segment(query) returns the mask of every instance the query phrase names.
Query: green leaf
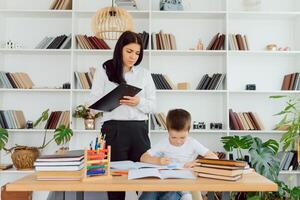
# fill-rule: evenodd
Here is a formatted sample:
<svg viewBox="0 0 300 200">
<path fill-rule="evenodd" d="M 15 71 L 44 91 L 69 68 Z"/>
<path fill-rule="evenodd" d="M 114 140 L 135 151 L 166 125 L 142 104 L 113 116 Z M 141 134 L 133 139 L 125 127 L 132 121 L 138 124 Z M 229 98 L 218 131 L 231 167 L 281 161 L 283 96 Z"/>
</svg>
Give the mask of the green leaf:
<svg viewBox="0 0 300 200">
<path fill-rule="evenodd" d="M 41 122 L 43 122 L 47 120 L 49 116 L 49 109 L 48 109 L 44 111 L 43 111 L 40 117 L 34 122 L 33 127 L 35 127 Z"/>
<path fill-rule="evenodd" d="M 65 127 L 65 125 L 61 125 L 55 130 L 54 135 L 55 143 L 56 141 L 57 145 L 64 144 L 69 141 L 70 141 L 70 140 L 73 135 L 73 133 L 72 129 Z"/>
<path fill-rule="evenodd" d="M 276 95 L 272 96 L 269 96 L 269 98 L 277 99 L 287 97 L 284 95 Z"/>
<path fill-rule="evenodd" d="M 296 186 L 298 187 L 294 187 L 291 191 L 291 197 L 296 198 L 300 198 L 300 186 Z"/>
<path fill-rule="evenodd" d="M 8 131 L 6 129 L 2 128 L 0 128 L 0 150 L 4 148 L 6 143 L 8 142 L 8 136 L 9 138 L 8 134 Z"/>
<path fill-rule="evenodd" d="M 261 139 L 257 137 L 255 137 L 252 144 L 250 150 L 249 148 L 249 152 L 251 156 L 251 163 L 254 168 L 255 168 L 256 172 L 270 179 L 271 180 L 277 180 L 278 175 L 280 170 L 279 168 L 280 162 L 276 156 L 277 150 L 278 152 L 279 144 L 274 140 L 269 140 L 263 144 Z"/>
</svg>

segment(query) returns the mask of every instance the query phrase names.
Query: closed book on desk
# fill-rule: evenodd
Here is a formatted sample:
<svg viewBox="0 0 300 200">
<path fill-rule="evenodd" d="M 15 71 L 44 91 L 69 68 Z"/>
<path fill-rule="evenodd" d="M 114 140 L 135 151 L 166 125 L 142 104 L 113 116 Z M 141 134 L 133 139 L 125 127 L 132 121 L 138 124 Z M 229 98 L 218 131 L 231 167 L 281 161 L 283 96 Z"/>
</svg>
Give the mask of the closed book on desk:
<svg viewBox="0 0 300 200">
<path fill-rule="evenodd" d="M 218 165 L 233 166 L 244 167 L 248 164 L 246 162 L 242 161 L 225 160 L 217 159 L 198 159 L 198 161 L 196 162 L 203 164 L 209 164 Z"/>
<path fill-rule="evenodd" d="M 79 161 L 83 159 L 84 155 L 84 151 L 82 150 L 71 150 L 73 151 L 68 151 L 63 154 L 59 154 L 45 155 L 39 156 L 36 162 L 43 162 L 48 161 L 53 162 L 60 161 L 58 162 L 67 161 Z"/>
<path fill-rule="evenodd" d="M 233 176 L 241 175 L 243 172 L 243 170 L 233 169 L 221 169 L 209 167 L 203 167 L 199 166 L 201 167 L 194 167 L 193 169 L 195 172 L 211 174 L 215 175 L 230 176 L 232 177 Z"/>
<path fill-rule="evenodd" d="M 113 110 L 119 106 L 120 106 L 120 100 L 125 96 L 135 96 L 139 91 L 140 93 L 141 89 L 137 87 L 131 85 L 125 84 L 120 84 L 120 85 L 110 92 L 93 104 L 89 106 L 89 108 L 102 111 L 106 111 L 108 112 Z"/>
<path fill-rule="evenodd" d="M 230 177 L 232 176 L 225 176 L 210 174 L 202 173 L 198 173 L 198 175 L 199 177 L 208 178 L 221 180 L 234 181 L 239 180 L 242 176 L 240 175 L 234 176 Z"/>
</svg>

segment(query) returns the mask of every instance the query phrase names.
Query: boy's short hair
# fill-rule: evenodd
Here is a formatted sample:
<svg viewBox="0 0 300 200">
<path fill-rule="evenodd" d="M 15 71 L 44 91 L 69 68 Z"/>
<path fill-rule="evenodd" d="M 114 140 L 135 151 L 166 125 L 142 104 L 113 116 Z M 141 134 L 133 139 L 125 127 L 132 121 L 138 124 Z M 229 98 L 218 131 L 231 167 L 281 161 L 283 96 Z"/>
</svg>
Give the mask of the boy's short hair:
<svg viewBox="0 0 300 200">
<path fill-rule="evenodd" d="M 167 115 L 166 120 L 167 129 L 170 130 L 170 129 L 178 131 L 185 130 L 189 131 L 190 130 L 191 122 L 191 116 L 189 112 L 183 109 L 172 109 L 171 111 L 170 109 Z"/>
</svg>

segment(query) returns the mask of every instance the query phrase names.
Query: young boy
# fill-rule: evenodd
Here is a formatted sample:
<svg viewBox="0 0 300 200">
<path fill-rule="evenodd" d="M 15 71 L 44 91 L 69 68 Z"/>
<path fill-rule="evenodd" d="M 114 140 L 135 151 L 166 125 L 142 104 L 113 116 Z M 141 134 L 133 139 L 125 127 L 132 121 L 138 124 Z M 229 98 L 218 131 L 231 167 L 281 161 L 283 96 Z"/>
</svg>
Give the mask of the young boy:
<svg viewBox="0 0 300 200">
<path fill-rule="evenodd" d="M 188 136 L 191 124 L 191 118 L 190 113 L 185 110 L 181 109 L 175 109 L 169 111 L 167 115 L 166 122 L 167 127 L 169 136 L 165 138 L 152 148 L 150 149 L 141 156 L 140 161 L 143 162 L 161 165 L 167 165 L 173 163 L 178 163 L 182 165 L 187 168 L 193 167 L 196 159 L 198 155 L 204 156 L 206 158 L 218 159 L 218 157 L 212 152 L 201 144 L 196 140 Z M 189 195 L 191 198 L 191 194 L 186 192 L 143 192 L 139 199 L 140 200 L 146 200 L 150 199 L 153 200 L 170 199 L 174 200 L 179 199 L 186 199 Z"/>
</svg>

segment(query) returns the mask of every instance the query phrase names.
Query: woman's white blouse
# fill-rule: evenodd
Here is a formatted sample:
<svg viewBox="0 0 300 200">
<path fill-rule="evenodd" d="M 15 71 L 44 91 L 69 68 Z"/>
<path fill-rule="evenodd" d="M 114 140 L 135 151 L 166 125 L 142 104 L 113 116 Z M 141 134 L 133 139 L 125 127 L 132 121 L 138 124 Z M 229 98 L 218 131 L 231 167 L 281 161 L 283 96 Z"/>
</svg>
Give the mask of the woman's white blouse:
<svg viewBox="0 0 300 200">
<path fill-rule="evenodd" d="M 134 66 L 130 71 L 125 73 L 124 77 L 128 85 L 129 84 L 143 89 L 136 95 L 140 97 L 140 101 L 137 106 L 133 106 L 121 105 L 115 109 L 110 112 L 104 112 L 101 121 L 102 123 L 109 120 L 144 120 L 148 119 L 147 113 L 154 113 L 156 107 L 155 98 L 156 100 L 155 86 L 150 73 L 148 70 L 138 66 Z M 101 66 L 97 68 L 94 76 L 91 93 L 88 102 L 88 106 L 95 102 L 114 89 L 118 85 L 108 80 L 105 69 Z"/>
</svg>

